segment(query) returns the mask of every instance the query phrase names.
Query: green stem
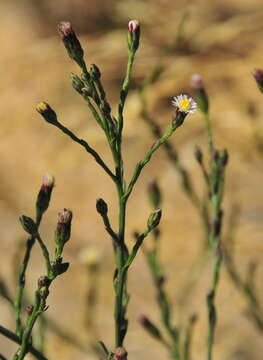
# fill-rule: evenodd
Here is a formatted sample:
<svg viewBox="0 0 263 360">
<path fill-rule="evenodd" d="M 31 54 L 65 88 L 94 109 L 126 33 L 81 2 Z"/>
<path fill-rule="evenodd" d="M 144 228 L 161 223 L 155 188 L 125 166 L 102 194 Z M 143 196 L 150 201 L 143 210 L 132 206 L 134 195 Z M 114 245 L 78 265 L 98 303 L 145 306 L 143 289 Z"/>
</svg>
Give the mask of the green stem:
<svg viewBox="0 0 263 360">
<path fill-rule="evenodd" d="M 22 335 L 22 323 L 21 318 L 22 304 L 22 300 L 24 291 L 25 283 L 25 276 L 32 248 L 35 242 L 35 238 L 36 237 L 32 236 L 27 240 L 26 246 L 26 250 L 25 252 L 23 261 L 20 267 L 18 283 L 18 289 L 16 294 L 14 306 L 15 310 L 16 328 L 16 333 L 20 338 Z"/>
<path fill-rule="evenodd" d="M 52 125 L 53 125 L 59 129 L 64 133 L 69 136 L 72 140 L 84 147 L 87 152 L 92 155 L 95 160 L 111 178 L 116 184 L 116 177 L 108 167 L 96 151 L 92 148 L 89 145 L 85 140 L 79 138 L 67 128 L 64 126 L 58 121 L 52 123 Z"/>
<path fill-rule="evenodd" d="M 52 278 L 53 273 L 52 270 L 50 259 L 49 252 L 46 246 L 41 238 L 39 234 L 37 234 L 36 238 L 42 250 L 43 255 L 45 259 L 46 264 L 47 274 L 49 278 Z"/>
<path fill-rule="evenodd" d="M 2 326 L 1 324 L 0 327 L 0 333 L 9 339 L 13 341 L 18 344 L 22 343 L 21 342 L 19 338 L 16 334 Z M 39 351 L 32 346 L 30 345 L 28 348 L 28 352 L 32 354 L 36 359 L 43 360 L 47 360 L 47 358 Z"/>
<path fill-rule="evenodd" d="M 158 150 L 160 146 L 166 142 L 168 138 L 172 136 L 176 129 L 181 125 L 173 124 L 168 130 L 160 139 L 156 141 L 148 151 L 144 159 L 137 163 L 133 176 L 128 186 L 127 190 L 125 194 L 127 200 L 132 191 L 134 187 L 134 186 L 138 179 L 142 170 L 146 164 L 150 161 L 153 154 Z"/>
<path fill-rule="evenodd" d="M 207 134 L 208 140 L 208 147 L 210 154 L 212 153 L 213 149 L 213 137 L 211 125 L 210 119 L 207 111 L 205 114 L 204 112 L 204 117 Z"/>
</svg>

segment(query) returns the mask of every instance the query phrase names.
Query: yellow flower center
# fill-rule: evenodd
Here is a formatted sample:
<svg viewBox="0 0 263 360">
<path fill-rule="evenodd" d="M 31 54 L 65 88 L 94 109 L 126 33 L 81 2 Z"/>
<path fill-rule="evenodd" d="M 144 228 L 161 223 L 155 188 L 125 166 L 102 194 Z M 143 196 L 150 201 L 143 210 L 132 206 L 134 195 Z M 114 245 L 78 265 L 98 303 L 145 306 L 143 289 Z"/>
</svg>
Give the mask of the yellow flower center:
<svg viewBox="0 0 263 360">
<path fill-rule="evenodd" d="M 191 107 L 191 103 L 189 99 L 185 98 L 187 99 L 182 99 L 178 104 L 179 109 L 183 111 L 189 111 Z"/>
</svg>

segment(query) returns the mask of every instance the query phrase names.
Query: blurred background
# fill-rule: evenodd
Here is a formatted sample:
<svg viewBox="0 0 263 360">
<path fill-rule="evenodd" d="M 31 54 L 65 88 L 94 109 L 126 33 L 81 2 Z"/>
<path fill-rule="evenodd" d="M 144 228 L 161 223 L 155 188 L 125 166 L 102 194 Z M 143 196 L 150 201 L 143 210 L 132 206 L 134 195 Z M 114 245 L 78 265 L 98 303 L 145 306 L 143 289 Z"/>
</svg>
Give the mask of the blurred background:
<svg viewBox="0 0 263 360">
<path fill-rule="evenodd" d="M 34 108 L 39 101 L 46 101 L 56 110 L 60 120 L 97 150 L 108 163 L 112 164 L 103 134 L 94 122 L 80 96 L 70 87 L 69 74 L 80 70 L 68 57 L 56 30 L 58 21 L 70 21 L 80 38 L 89 64 L 95 63 L 100 67 L 111 104 L 115 110 L 127 58 L 126 34 L 128 20 L 135 18 L 141 21 L 141 45 L 135 63 L 134 78 L 126 109 L 123 147 L 127 177 L 131 176 L 135 164 L 145 153 L 154 140 L 149 129 L 139 116 L 140 102 L 136 88 L 157 64 L 162 64 L 164 70 L 157 81 L 146 90 L 147 110 L 164 130 L 169 124 L 172 116 L 171 97 L 184 92 L 190 93 L 190 76 L 196 72 L 203 76 L 210 99 L 212 123 L 218 147 L 229 149 L 230 161 L 227 171 L 226 194 L 224 205 L 226 221 L 233 210 L 239 216 L 235 237 L 234 258 L 240 276 L 245 278 L 250 261 L 258 264 L 255 284 L 259 299 L 263 299 L 262 275 L 263 268 L 260 262 L 263 254 L 263 99 L 251 75 L 253 67 L 263 68 L 263 5 L 261 0 L 198 0 L 194 1 L 142 0 L 125 1 L 45 0 L 0 0 L 1 89 L 0 164 L 1 168 L 0 197 L 1 254 L 0 274 L 13 298 L 15 291 L 14 274 L 21 259 L 26 237 L 17 219 L 21 215 L 34 216 L 34 204 L 43 173 L 50 172 L 56 176 L 56 185 L 49 210 L 41 224 L 41 232 L 50 249 L 54 248 L 53 235 L 57 220 L 57 214 L 64 206 L 74 211 L 72 238 L 65 248 L 65 259 L 71 263 L 71 269 L 54 283 L 48 300 L 49 308 L 47 316 L 60 327 L 85 343 L 101 338 L 109 347 L 113 347 L 113 299 L 112 280 L 114 265 L 110 240 L 95 209 L 96 198 L 101 197 L 108 201 L 112 223 L 116 226 L 116 194 L 112 183 L 86 153 L 62 134 L 44 122 Z M 211 279 L 211 265 L 208 260 L 197 269 L 195 265 L 203 243 L 202 226 L 194 208 L 181 189 L 178 175 L 162 149 L 145 169 L 131 198 L 128 210 L 127 233 L 128 244 L 132 246 L 134 230 L 143 230 L 151 208 L 148 201 L 146 189 L 151 180 L 157 178 L 163 193 L 163 206 L 161 260 L 167 275 L 167 290 L 174 307 L 174 321 L 181 325 L 194 312 L 198 314 L 193 341 L 193 360 L 204 360 L 207 329 L 207 312 L 205 299 Z M 263 350 L 263 335 L 247 315 L 247 302 L 234 285 L 223 266 L 221 281 L 216 302 L 218 309 L 218 325 L 216 333 L 215 360 L 259 360 Z M 130 325 L 126 343 L 130 359 L 153 359 L 168 358 L 165 350 L 142 330 L 136 319 L 140 313 L 145 313 L 157 323 L 159 319 L 152 282 L 144 257 L 140 254 L 133 265 L 129 279 L 130 304 L 128 314 Z M 192 152 L 196 144 L 206 150 L 206 139 L 202 117 L 198 113 L 190 117 L 172 140 L 183 164 L 191 174 L 196 188 L 200 194 L 204 193 L 201 174 Z M 50 330 L 47 335 L 46 353 L 51 359 L 93 359 L 95 355 L 85 353 Z M 94 279 L 89 274 L 82 255 L 86 248 L 99 253 L 100 265 L 98 279 L 96 307 L 89 311 L 86 294 Z M 27 297 L 32 301 L 37 279 L 45 270 L 39 248 L 35 246 L 27 279 Z M 1 324 L 14 330 L 14 318 L 9 305 L 0 298 Z M 0 350 L 10 359 L 17 346 L 0 335 Z M 93 315 L 92 330 L 86 329 L 83 318 Z M 194 278 L 194 288 L 188 286 Z"/>
</svg>

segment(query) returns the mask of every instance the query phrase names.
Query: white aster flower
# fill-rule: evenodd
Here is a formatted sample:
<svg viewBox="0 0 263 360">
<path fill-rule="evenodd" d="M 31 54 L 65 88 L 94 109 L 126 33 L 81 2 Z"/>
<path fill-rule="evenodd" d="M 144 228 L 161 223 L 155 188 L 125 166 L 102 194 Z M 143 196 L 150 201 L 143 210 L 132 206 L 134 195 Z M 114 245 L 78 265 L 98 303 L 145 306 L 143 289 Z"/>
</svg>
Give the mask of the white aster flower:
<svg viewBox="0 0 263 360">
<path fill-rule="evenodd" d="M 188 114 L 186 113 L 194 114 L 197 108 L 197 105 L 193 98 L 185 94 L 181 94 L 172 98 L 172 105 L 176 107 L 179 111 Z"/>
</svg>

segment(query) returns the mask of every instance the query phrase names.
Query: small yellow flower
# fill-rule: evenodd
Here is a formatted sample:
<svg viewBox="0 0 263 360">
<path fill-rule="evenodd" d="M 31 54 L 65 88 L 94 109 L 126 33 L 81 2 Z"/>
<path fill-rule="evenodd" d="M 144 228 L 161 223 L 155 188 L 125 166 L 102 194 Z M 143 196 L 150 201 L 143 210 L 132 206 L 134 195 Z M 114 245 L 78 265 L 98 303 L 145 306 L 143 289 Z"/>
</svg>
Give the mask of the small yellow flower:
<svg viewBox="0 0 263 360">
<path fill-rule="evenodd" d="M 101 263 L 102 259 L 102 253 L 98 248 L 94 247 L 83 248 L 79 255 L 79 258 L 80 262 L 84 264 L 92 267 L 93 266 L 97 266 Z"/>
<path fill-rule="evenodd" d="M 36 110 L 41 114 L 42 114 L 49 109 L 49 105 L 45 102 L 41 102 L 37 105 Z"/>
<path fill-rule="evenodd" d="M 172 105 L 176 107 L 180 112 L 193 114 L 196 110 L 197 109 L 197 105 L 193 98 L 190 97 L 190 96 L 183 94 L 173 97 L 172 104 Z"/>
</svg>

